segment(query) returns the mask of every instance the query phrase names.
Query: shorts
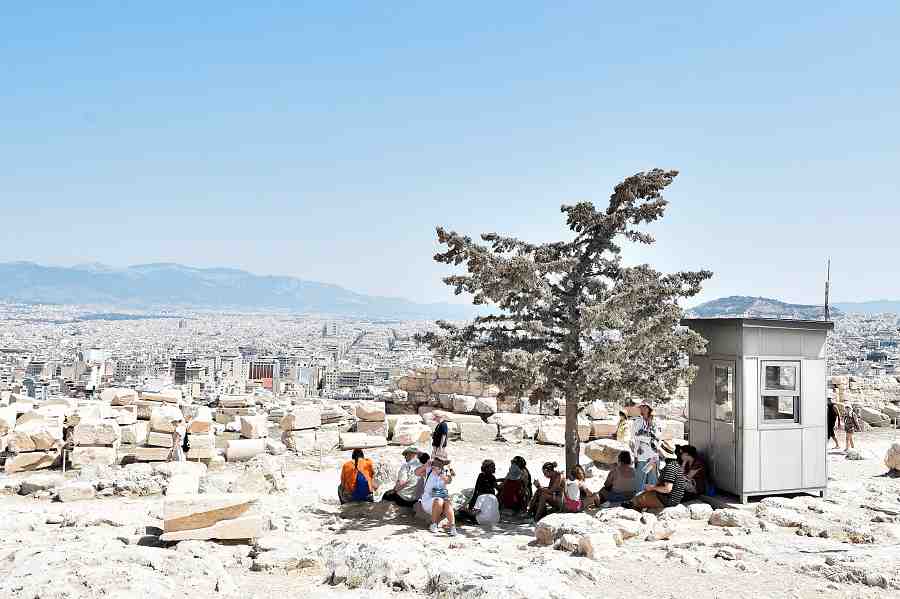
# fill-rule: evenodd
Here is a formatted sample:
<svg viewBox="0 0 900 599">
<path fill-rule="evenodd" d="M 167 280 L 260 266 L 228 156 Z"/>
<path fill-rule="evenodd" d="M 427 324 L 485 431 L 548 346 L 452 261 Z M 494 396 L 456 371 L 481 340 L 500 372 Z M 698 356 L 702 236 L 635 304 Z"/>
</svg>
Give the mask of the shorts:
<svg viewBox="0 0 900 599">
<path fill-rule="evenodd" d="M 566 512 L 576 513 L 581 511 L 583 504 L 581 500 L 573 500 L 566 497 L 564 500 L 564 507 Z"/>
</svg>

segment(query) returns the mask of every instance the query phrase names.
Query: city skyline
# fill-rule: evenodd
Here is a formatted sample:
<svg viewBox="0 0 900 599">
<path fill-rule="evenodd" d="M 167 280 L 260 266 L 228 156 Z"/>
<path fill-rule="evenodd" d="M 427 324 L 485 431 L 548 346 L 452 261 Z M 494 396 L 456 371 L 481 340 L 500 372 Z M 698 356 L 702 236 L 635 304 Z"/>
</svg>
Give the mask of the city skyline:
<svg viewBox="0 0 900 599">
<path fill-rule="evenodd" d="M 558 205 L 589 199 L 602 206 L 617 181 L 638 171 L 660 166 L 682 171 L 668 192 L 669 214 L 648 230 L 660 240 L 655 247 L 626 249 L 626 259 L 668 271 L 707 268 L 716 273 L 696 303 L 728 295 L 754 295 L 801 303 L 822 303 L 825 259 L 832 259 L 832 299 L 844 301 L 900 299 L 900 279 L 896 278 L 898 185 L 893 175 L 898 156 L 900 86 L 891 74 L 900 45 L 893 32 L 900 8 L 887 2 L 858 6 L 783 5 L 662 7 L 644 15 L 623 7 L 494 5 L 473 11 L 418 5 L 404 7 L 216 7 L 206 4 L 141 7 L 3 7 L 5 95 L 0 99 L 1 202 L 7 227 L 0 262 L 23 260 L 56 265 L 98 262 L 119 266 L 168 261 L 200 267 L 227 267 L 335 284 L 358 292 L 425 303 L 460 301 L 439 280 L 451 272 L 432 262 L 437 224 L 468 234 L 496 231 L 539 242 L 567 237 Z"/>
</svg>

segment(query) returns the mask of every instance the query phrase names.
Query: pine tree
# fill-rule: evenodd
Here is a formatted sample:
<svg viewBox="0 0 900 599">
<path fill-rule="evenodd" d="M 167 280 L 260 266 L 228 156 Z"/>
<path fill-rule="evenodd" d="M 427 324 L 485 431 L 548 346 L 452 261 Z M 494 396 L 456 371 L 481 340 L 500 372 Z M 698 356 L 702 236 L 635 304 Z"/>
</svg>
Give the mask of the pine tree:
<svg viewBox="0 0 900 599">
<path fill-rule="evenodd" d="M 430 333 L 421 337 L 432 349 L 447 357 L 465 356 L 472 367 L 506 392 L 564 399 L 566 408 L 565 433 L 567 471 L 577 464 L 580 449 L 577 431 L 578 406 L 595 399 L 663 399 L 673 393 L 680 381 L 690 381 L 696 371 L 683 360 L 685 355 L 703 350 L 705 342 L 697 333 L 678 325 L 683 314 L 678 300 L 696 295 L 712 273 L 706 270 L 663 274 L 646 265 L 625 266 L 621 259 L 621 240 L 643 244 L 654 244 L 654 238 L 639 228 L 662 217 L 668 203 L 661 194 L 678 172 L 655 169 L 630 176 L 616 186 L 604 211 L 587 202 L 561 206 L 570 234 L 566 241 L 534 244 L 493 233 L 481 234 L 481 244 L 464 235 L 437 227 L 437 239 L 447 250 L 433 256 L 438 263 L 465 267 L 467 273 L 443 279 L 457 294 L 470 293 L 475 305 L 493 305 L 498 310 L 462 325 L 439 321 L 442 334 Z"/>
</svg>

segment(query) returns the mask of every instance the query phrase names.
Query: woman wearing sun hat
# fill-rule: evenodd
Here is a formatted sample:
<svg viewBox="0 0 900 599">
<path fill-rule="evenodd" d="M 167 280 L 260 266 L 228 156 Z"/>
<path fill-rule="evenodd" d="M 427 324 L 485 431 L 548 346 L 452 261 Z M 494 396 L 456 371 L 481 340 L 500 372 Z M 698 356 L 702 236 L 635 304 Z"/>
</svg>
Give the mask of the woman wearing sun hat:
<svg viewBox="0 0 900 599">
<path fill-rule="evenodd" d="M 453 506 L 446 486 L 452 482 L 452 471 L 444 469 L 451 461 L 434 457 L 431 461 L 426 475 L 423 493 L 419 501 L 424 512 L 431 515 L 431 524 L 429 529 L 433 534 L 438 532 L 440 523 L 445 516 L 450 526 L 449 531 L 449 536 L 457 536 Z"/>
<path fill-rule="evenodd" d="M 659 454 L 665 461 L 665 466 L 660 474 L 658 484 L 650 485 L 631 502 L 631 507 L 638 509 L 659 508 L 670 507 L 680 504 L 684 496 L 687 482 L 680 464 L 676 458 L 675 445 L 671 440 L 663 440 L 659 446 Z"/>
<path fill-rule="evenodd" d="M 653 406 L 646 400 L 639 405 L 640 415 L 632 420 L 630 445 L 635 462 L 635 494 L 642 492 L 648 486 L 656 485 L 658 479 L 659 465 L 659 456 L 658 451 L 662 430 L 653 413 Z"/>
</svg>

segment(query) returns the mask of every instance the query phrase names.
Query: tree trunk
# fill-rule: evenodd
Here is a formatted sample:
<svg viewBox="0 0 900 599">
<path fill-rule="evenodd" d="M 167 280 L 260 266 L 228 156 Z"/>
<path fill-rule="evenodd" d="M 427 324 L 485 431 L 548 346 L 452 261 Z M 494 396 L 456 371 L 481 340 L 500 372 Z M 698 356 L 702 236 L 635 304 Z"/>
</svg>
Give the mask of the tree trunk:
<svg viewBox="0 0 900 599">
<path fill-rule="evenodd" d="M 568 393 L 565 399 L 566 410 L 565 417 L 565 450 L 566 474 L 570 473 L 575 466 L 579 464 L 580 450 L 580 442 L 577 429 L 578 405 L 577 398 L 574 393 Z"/>
</svg>

